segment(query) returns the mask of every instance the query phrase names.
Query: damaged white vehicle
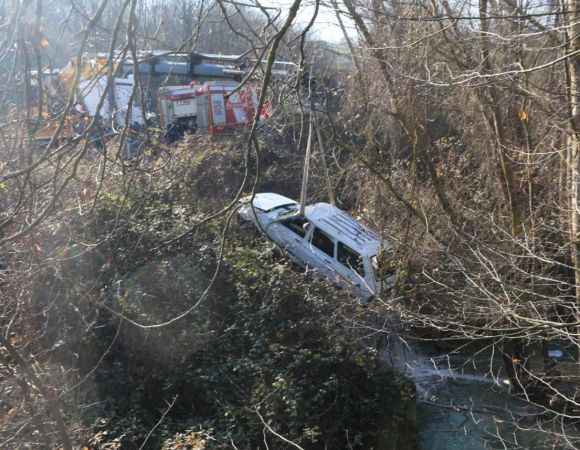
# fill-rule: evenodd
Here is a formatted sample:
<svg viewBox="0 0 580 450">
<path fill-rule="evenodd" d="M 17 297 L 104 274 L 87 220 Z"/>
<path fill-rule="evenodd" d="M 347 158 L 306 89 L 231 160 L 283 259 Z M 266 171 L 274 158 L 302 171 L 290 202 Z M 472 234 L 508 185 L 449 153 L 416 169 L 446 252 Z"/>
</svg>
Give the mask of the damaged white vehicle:
<svg viewBox="0 0 580 450">
<path fill-rule="evenodd" d="M 365 303 L 393 286 L 395 278 L 393 270 L 379 270 L 379 263 L 390 251 L 390 247 L 374 232 L 359 223 L 345 212 L 327 203 L 317 203 L 306 207 L 304 216 L 299 215 L 299 204 L 293 200 L 275 193 L 261 193 L 255 195 L 252 208 L 250 196 L 242 199 L 239 215 L 242 222 L 251 222 L 264 232 L 273 241 L 286 251 L 290 258 L 302 267 L 314 270 L 327 278 L 339 287 L 345 288 Z"/>
</svg>

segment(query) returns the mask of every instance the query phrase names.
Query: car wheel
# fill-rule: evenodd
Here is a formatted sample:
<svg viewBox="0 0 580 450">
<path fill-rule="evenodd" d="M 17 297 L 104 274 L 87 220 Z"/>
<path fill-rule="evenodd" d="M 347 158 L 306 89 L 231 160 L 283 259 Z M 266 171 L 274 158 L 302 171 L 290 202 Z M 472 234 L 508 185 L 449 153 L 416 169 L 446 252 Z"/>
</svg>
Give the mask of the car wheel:
<svg viewBox="0 0 580 450">
<path fill-rule="evenodd" d="M 275 244 L 271 251 L 272 257 L 276 262 L 287 259 L 286 258 L 286 256 L 284 252 L 276 245 Z"/>
<path fill-rule="evenodd" d="M 369 296 L 371 297 L 363 298 L 358 297 L 358 304 L 361 306 L 366 308 L 367 307 L 375 300 L 375 296 Z"/>
<path fill-rule="evenodd" d="M 252 230 L 257 231 L 253 223 L 250 221 L 246 219 L 239 214 L 236 214 L 236 222 L 239 228 L 240 228 L 246 231 L 250 231 Z"/>
</svg>

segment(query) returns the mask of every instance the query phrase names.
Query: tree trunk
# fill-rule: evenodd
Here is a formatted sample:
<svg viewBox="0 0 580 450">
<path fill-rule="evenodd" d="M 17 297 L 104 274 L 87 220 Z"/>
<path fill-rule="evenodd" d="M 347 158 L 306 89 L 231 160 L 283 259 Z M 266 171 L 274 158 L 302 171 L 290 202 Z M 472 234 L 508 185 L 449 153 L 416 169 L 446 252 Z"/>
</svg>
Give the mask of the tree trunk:
<svg viewBox="0 0 580 450">
<path fill-rule="evenodd" d="M 498 161 L 498 175 L 499 179 L 509 211 L 511 219 L 511 229 L 513 237 L 517 238 L 522 232 L 523 221 L 522 202 L 515 190 L 515 183 L 512 163 L 506 154 L 506 139 L 504 133 L 506 125 L 501 109 L 502 99 L 501 94 L 493 84 L 488 89 L 489 98 L 483 98 L 484 107 L 487 106 L 491 112 L 491 117 L 489 121 L 496 138 L 497 153 Z M 492 62 L 492 53 L 489 47 L 489 42 L 486 38 L 481 41 L 481 59 L 485 72 L 488 74 L 494 73 L 494 66 Z M 488 0 L 480 0 L 479 9 L 482 32 L 489 33 L 490 25 L 488 17 L 489 13 L 488 6 Z"/>
<path fill-rule="evenodd" d="M 569 222 L 571 257 L 575 275 L 575 289 L 576 303 L 580 305 L 580 244 L 578 237 L 580 223 L 579 210 L 580 184 L 580 128 L 576 119 L 580 113 L 580 55 L 575 55 L 567 61 L 568 77 L 568 88 L 569 108 L 571 115 L 570 125 L 572 129 L 567 138 L 567 153 L 566 157 L 569 173 Z M 567 16 L 570 25 L 567 29 L 568 43 L 566 52 L 577 52 L 580 48 L 580 10 L 580 0 L 566 0 L 566 9 L 570 12 Z"/>
</svg>

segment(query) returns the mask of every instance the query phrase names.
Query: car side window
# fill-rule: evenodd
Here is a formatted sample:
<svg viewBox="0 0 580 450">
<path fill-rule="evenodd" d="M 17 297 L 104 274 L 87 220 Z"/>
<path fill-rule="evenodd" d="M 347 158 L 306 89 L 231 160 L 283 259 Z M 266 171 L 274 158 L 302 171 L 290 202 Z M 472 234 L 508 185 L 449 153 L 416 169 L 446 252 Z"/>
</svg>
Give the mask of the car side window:
<svg viewBox="0 0 580 450">
<path fill-rule="evenodd" d="M 318 227 L 314 231 L 312 239 L 312 244 L 325 253 L 331 257 L 334 257 L 334 243 L 332 239 L 322 231 Z"/>
<path fill-rule="evenodd" d="M 337 249 L 337 258 L 340 263 L 349 268 L 353 269 L 360 275 L 364 278 L 364 268 L 363 259 L 361 255 L 357 252 L 344 244 L 342 242 L 338 242 Z"/>
<path fill-rule="evenodd" d="M 307 219 L 303 217 L 293 217 L 286 220 L 279 222 L 284 226 L 292 231 L 301 237 L 304 237 L 308 229 L 309 223 Z"/>
</svg>

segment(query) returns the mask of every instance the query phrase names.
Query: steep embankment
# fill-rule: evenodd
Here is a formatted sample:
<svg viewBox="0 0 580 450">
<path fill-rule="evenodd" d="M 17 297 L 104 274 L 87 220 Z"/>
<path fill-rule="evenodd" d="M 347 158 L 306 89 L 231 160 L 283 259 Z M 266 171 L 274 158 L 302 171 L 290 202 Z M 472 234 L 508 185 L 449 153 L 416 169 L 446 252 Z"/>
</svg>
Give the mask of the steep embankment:
<svg viewBox="0 0 580 450">
<path fill-rule="evenodd" d="M 322 282 L 295 272 L 283 262 L 273 258 L 267 241 L 238 231 L 235 226 L 224 233 L 222 220 L 192 226 L 232 198 L 244 173 L 243 152 L 230 142 L 205 142 L 201 139 L 186 141 L 174 153 L 151 163 L 146 172 L 136 167 L 113 173 L 104 181 L 90 214 L 71 207 L 58 229 L 42 231 L 53 236 L 51 252 L 56 248 L 68 257 L 53 260 L 50 267 L 43 267 L 35 289 L 37 312 L 44 314 L 44 336 L 37 344 L 49 348 L 40 364 L 51 365 L 53 380 L 76 394 L 62 397 L 62 406 L 76 443 L 95 449 L 136 449 L 146 442 L 145 448 L 182 449 L 261 448 L 291 448 L 277 434 L 307 449 L 342 448 L 415 450 L 414 391 L 411 384 L 380 365 L 364 327 L 359 325 L 368 313 L 347 296 Z M 279 161 L 261 175 L 260 187 L 285 193 L 296 177 L 278 162 L 293 158 L 279 149 L 262 156 Z M 215 274 L 222 238 L 226 235 L 223 264 Z M 163 244 L 190 229 L 189 233 L 167 245 Z"/>
</svg>

